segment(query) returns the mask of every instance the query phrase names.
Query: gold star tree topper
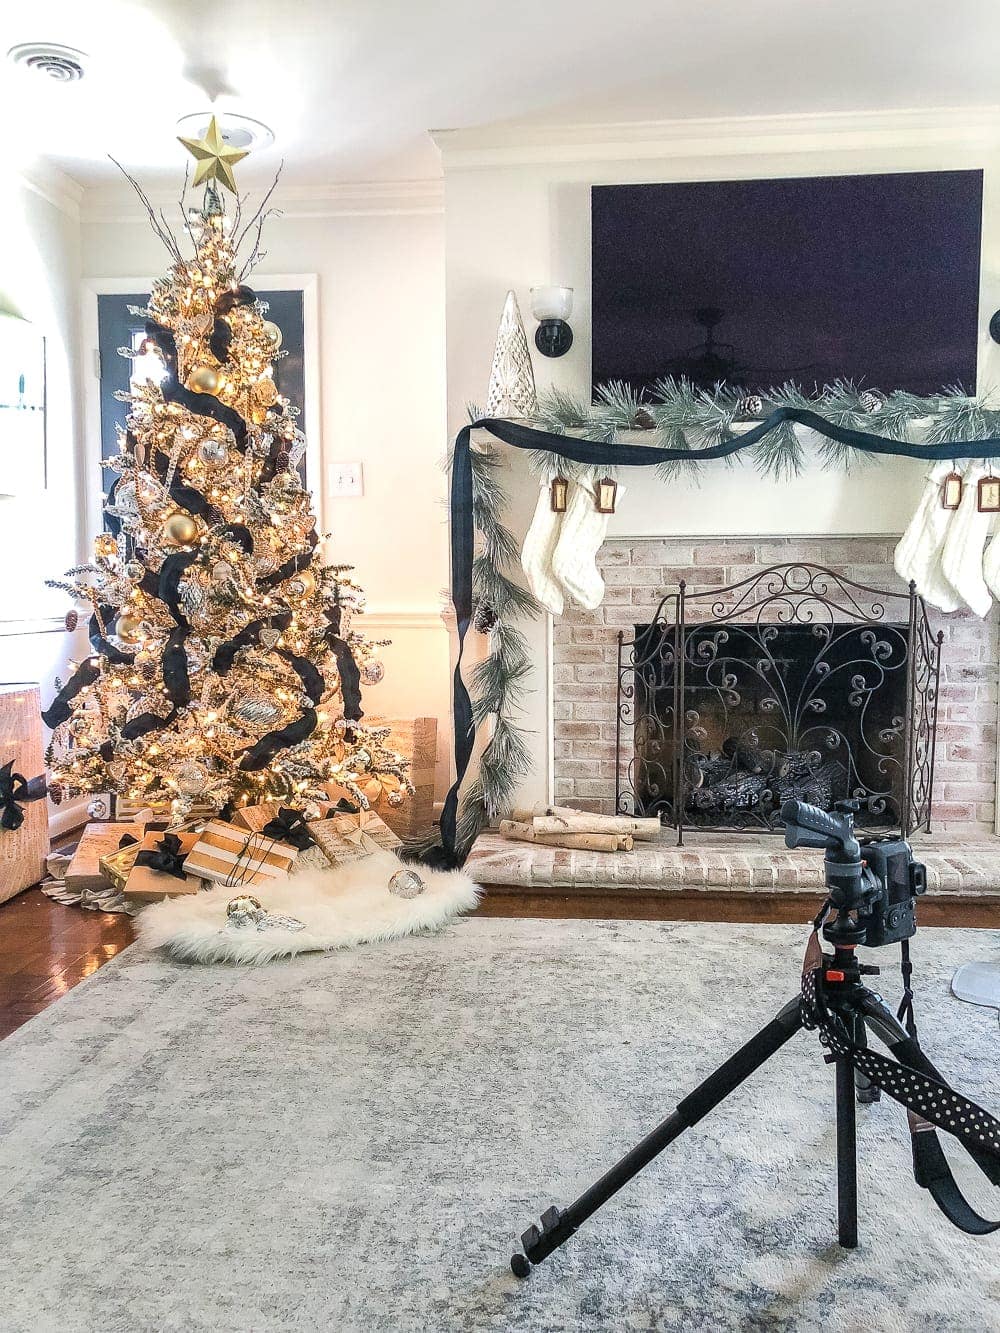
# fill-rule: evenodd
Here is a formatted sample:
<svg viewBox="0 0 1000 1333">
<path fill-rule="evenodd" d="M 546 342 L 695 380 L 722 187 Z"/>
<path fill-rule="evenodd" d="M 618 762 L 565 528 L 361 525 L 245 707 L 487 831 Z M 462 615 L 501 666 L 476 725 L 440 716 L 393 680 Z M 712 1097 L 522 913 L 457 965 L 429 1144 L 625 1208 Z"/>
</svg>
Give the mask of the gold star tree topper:
<svg viewBox="0 0 1000 1333">
<path fill-rule="evenodd" d="M 235 149 L 226 144 L 218 127 L 216 119 L 213 114 L 203 139 L 191 139 L 178 136 L 179 141 L 195 158 L 197 163 L 193 180 L 194 187 L 205 181 L 217 180 L 234 194 L 238 193 L 232 167 L 248 155 L 248 151 Z"/>
</svg>

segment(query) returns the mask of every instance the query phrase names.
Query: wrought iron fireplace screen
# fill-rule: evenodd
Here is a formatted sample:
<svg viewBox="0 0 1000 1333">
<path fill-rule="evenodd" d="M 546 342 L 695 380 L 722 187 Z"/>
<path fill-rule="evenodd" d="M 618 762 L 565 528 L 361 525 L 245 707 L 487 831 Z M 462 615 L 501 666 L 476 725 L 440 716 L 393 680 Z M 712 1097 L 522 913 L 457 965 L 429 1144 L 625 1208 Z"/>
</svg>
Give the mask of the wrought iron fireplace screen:
<svg viewBox="0 0 1000 1333">
<path fill-rule="evenodd" d="M 691 592 L 684 582 L 662 598 L 649 624 L 637 625 L 633 639 L 618 634 L 616 810 L 656 816 L 677 828 L 680 843 L 686 827 L 778 832 L 782 800 L 796 796 L 827 808 L 846 798 L 858 802 L 858 827 L 907 833 L 930 824 L 942 632 L 935 636 L 913 583 L 906 594 L 869 587 L 816 564 L 777 565 L 727 587 Z"/>
</svg>

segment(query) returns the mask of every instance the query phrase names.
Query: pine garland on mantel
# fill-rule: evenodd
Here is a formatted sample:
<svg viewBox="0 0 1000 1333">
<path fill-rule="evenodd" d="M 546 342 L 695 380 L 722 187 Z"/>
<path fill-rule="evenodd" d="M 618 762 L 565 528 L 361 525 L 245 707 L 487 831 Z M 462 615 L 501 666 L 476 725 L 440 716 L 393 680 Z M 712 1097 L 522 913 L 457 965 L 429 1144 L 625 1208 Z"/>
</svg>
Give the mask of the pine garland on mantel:
<svg viewBox="0 0 1000 1333">
<path fill-rule="evenodd" d="M 969 397 L 960 386 L 926 398 L 900 390 L 887 394 L 840 380 L 811 395 L 793 383 L 751 394 L 719 384 L 712 392 L 694 387 L 687 379 L 659 379 L 647 397 L 618 380 L 597 387 L 594 403 L 556 388 L 539 395 L 537 411 L 527 424 L 558 433 L 581 433 L 613 443 L 627 432 L 648 432 L 651 445 L 689 451 L 691 458 L 657 465 L 656 470 L 665 480 L 698 473 L 705 463 L 697 457 L 700 449 L 728 442 L 781 407 L 809 408 L 835 424 L 913 443 L 941 444 L 956 440 L 1000 435 L 1000 413 L 987 398 Z M 801 428 L 784 421 L 748 451 L 753 463 L 765 475 L 779 481 L 798 474 L 806 461 Z M 818 456 L 824 467 L 847 469 L 854 463 L 871 464 L 873 457 L 829 439 L 817 437 Z M 536 462 L 542 467 L 551 466 L 551 455 L 541 455 Z M 742 458 L 736 455 L 725 461 L 731 466 Z"/>
<path fill-rule="evenodd" d="M 985 398 L 968 397 L 959 387 L 926 398 L 899 390 L 887 395 L 843 381 L 810 396 L 791 383 L 754 395 L 719 385 L 712 393 L 673 378 L 660 380 L 647 398 L 619 381 L 598 387 L 594 404 L 555 388 L 540 395 L 536 414 L 525 424 L 567 436 L 578 434 L 614 443 L 637 431 L 648 434 L 650 444 L 689 452 L 690 458 L 656 465 L 656 472 L 665 479 L 696 475 L 707 463 L 698 457 L 700 449 L 723 444 L 782 407 L 809 408 L 835 424 L 917 444 L 940 445 L 954 441 L 1000 437 L 1000 412 Z M 526 639 L 512 622 L 540 614 L 536 599 L 509 576 L 519 563 L 519 543 L 501 519 L 508 498 L 499 479 L 500 457 L 492 445 L 471 451 L 473 518 L 481 540 L 472 570 L 474 627 L 489 636 L 489 655 L 473 669 L 470 683 L 475 727 L 490 723 L 493 729 L 479 760 L 478 774 L 463 791 L 456 842 L 463 856 L 482 829 L 506 812 L 520 778 L 531 770 L 526 731 L 515 722 L 531 671 Z M 806 461 L 803 440 L 793 422 L 782 422 L 747 451 L 753 463 L 764 475 L 779 481 L 798 474 Z M 878 462 L 877 457 L 816 435 L 819 457 L 825 468 L 848 468 L 853 464 Z M 533 469 L 546 475 L 589 470 L 541 450 L 531 455 Z M 481 412 L 469 407 L 470 422 L 481 418 Z M 742 460 L 739 454 L 724 460 L 730 466 Z"/>
</svg>

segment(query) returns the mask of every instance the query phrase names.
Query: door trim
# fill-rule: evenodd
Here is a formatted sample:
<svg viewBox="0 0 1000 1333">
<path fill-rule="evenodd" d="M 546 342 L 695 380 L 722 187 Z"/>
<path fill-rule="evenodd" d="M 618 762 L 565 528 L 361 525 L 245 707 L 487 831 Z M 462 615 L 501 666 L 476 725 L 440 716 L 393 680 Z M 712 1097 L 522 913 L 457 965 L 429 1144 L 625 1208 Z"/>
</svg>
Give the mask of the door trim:
<svg viewBox="0 0 1000 1333">
<path fill-rule="evenodd" d="M 84 499 L 86 522 L 81 532 L 78 558 L 82 563 L 88 559 L 93 536 L 102 526 L 100 375 L 98 361 L 98 297 L 151 290 L 155 279 L 146 276 L 90 278 L 82 280 L 81 332 L 83 400 L 84 473 Z M 252 281 L 253 289 L 263 295 L 270 291 L 297 291 L 302 293 L 304 402 L 300 404 L 302 427 L 307 439 L 306 464 L 309 489 L 313 497 L 318 531 L 324 531 L 324 481 L 322 468 L 319 324 L 319 282 L 317 273 L 307 274 L 256 274 Z"/>
</svg>

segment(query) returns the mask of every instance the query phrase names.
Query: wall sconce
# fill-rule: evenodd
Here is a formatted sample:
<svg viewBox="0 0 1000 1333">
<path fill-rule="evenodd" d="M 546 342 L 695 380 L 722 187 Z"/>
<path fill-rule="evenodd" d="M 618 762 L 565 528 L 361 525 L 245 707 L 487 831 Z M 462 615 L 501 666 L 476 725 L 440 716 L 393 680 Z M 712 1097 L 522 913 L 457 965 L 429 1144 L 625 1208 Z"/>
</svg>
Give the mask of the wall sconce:
<svg viewBox="0 0 1000 1333">
<path fill-rule="evenodd" d="M 535 345 L 544 356 L 555 358 L 563 355 L 572 347 L 573 333 L 567 321 L 572 311 L 573 289 L 569 287 L 551 286 L 539 286 L 530 289 L 532 315 L 540 322 L 535 334 Z"/>
</svg>

